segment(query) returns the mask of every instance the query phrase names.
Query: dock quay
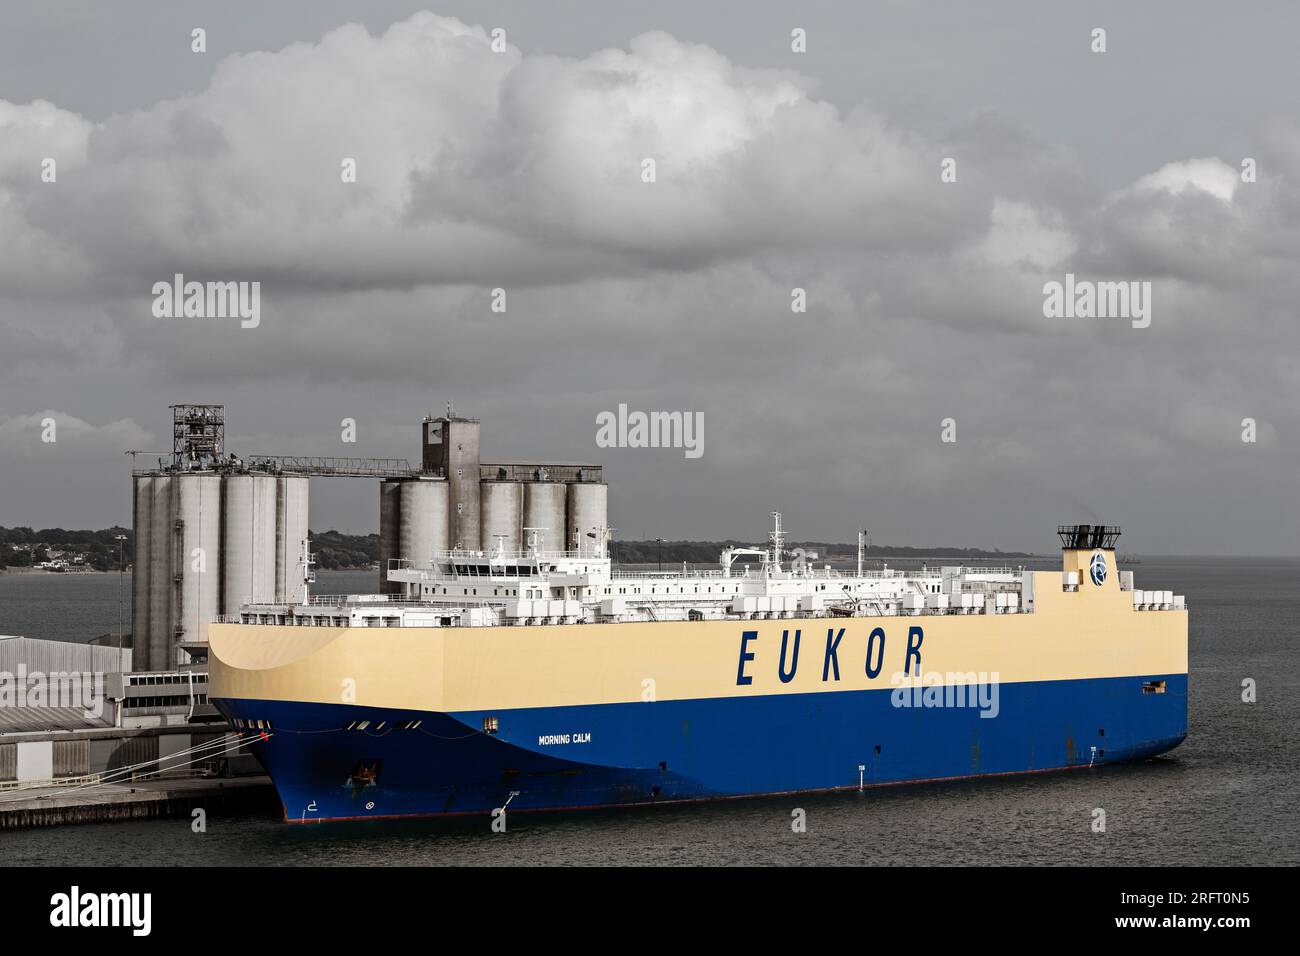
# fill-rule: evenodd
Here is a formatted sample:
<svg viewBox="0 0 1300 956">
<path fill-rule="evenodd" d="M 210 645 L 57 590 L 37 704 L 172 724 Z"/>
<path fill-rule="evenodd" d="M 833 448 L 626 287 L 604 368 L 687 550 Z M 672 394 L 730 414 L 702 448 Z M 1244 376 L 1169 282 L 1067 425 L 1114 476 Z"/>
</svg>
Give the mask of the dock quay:
<svg viewBox="0 0 1300 956">
<path fill-rule="evenodd" d="M 44 787 L 0 789 L 0 830 L 73 824 L 190 816 L 195 807 L 210 811 L 253 811 L 278 808 L 277 799 L 270 779 L 262 774 L 224 778 L 155 776 L 151 778 L 102 783 L 89 778 L 57 782 Z"/>
<path fill-rule="evenodd" d="M 246 747 L 245 736 L 232 730 L 207 700 L 207 675 L 203 667 L 157 671 L 132 671 L 131 649 L 0 635 L 0 829 L 188 815 L 195 808 L 231 810 L 279 807 L 272 785 Z"/>
</svg>

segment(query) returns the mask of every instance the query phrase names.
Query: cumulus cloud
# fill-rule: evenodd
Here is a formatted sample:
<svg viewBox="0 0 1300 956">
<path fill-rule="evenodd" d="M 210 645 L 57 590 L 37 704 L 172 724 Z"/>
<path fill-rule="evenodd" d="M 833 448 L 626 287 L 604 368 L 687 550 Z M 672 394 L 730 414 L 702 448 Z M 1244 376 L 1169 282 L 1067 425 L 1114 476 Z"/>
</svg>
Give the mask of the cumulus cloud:
<svg viewBox="0 0 1300 956">
<path fill-rule="evenodd" d="M 1023 202 L 1009 202 L 998 199 L 993 206 L 988 230 L 971 249 L 975 258 L 994 268 L 1014 268 L 1019 266 L 1040 271 L 1057 266 L 1066 260 L 1076 249 L 1077 241 L 1063 224 L 1060 216 L 1049 210 L 1042 212 Z"/>
<path fill-rule="evenodd" d="M 375 36 L 355 24 L 276 52 L 231 56 L 221 63 L 206 90 L 95 124 L 39 104 L 6 108 L 42 128 L 52 150 L 85 167 L 45 194 L 12 191 L 31 225 L 81 249 L 102 268 L 101 279 L 155 275 L 190 264 L 298 283 L 380 287 L 486 279 L 532 281 L 692 265 L 767 249 L 845 244 L 898 248 L 911 242 L 944 243 L 958 238 L 980 214 L 956 193 L 946 197 L 935 189 L 936 149 L 864 110 L 845 116 L 810 94 L 811 82 L 787 71 L 742 69 L 712 49 L 653 32 L 581 59 L 493 52 L 484 28 L 422 13 Z M 340 163 L 346 156 L 357 161 L 357 183 L 340 183 Z M 641 178 L 646 159 L 656 164 L 654 185 Z"/>
<path fill-rule="evenodd" d="M 0 280 L 10 293 L 34 290 L 49 291 L 86 274 L 88 266 L 74 246 L 48 223 L 41 223 L 35 211 L 40 206 L 41 191 L 54 192 L 84 168 L 91 123 L 42 99 L 21 106 L 0 99 Z"/>
<path fill-rule="evenodd" d="M 1134 191 L 1162 191 L 1178 196 L 1190 190 L 1196 190 L 1215 197 L 1225 202 L 1231 201 L 1240 182 L 1239 172 L 1216 158 L 1206 158 L 1170 163 L 1153 172 L 1138 179 L 1133 186 Z"/>
<path fill-rule="evenodd" d="M 1233 206 L 1238 172 L 1217 158 L 1171 162 L 1109 198 L 1090 193 L 1070 152 L 1035 142 L 995 113 L 977 116 L 940 145 L 863 107 L 844 112 L 815 96 L 812 80 L 789 71 L 744 68 L 711 49 L 655 31 L 578 59 L 493 51 L 485 29 L 423 12 L 374 35 L 354 23 L 279 51 L 228 56 L 202 91 L 92 123 L 46 103 L 0 104 L 0 121 L 13 145 L 0 149 L 0 213 L 10 216 L 9 242 L 46 261 L 59 261 L 62 289 L 79 279 L 124 294 L 179 270 L 261 280 L 281 290 L 407 288 L 429 284 L 536 284 L 694 268 L 759 255 L 843 254 L 923 260 L 931 270 L 959 268 L 973 256 L 994 273 L 1056 268 L 1084 241 L 1083 262 L 1122 258 L 1179 275 L 1201 267 L 1214 249 L 1202 237 L 1222 234 L 1231 243 L 1261 210 Z M 56 188 L 34 189 L 30 173 L 37 153 L 57 154 L 67 171 Z M 958 184 L 939 184 L 939 161 L 960 152 Z M 357 183 L 340 182 L 345 157 L 357 161 Z M 31 277 L 30 263 L 17 256 L 13 274 Z M 655 183 L 642 181 L 645 161 L 655 162 Z"/>
</svg>

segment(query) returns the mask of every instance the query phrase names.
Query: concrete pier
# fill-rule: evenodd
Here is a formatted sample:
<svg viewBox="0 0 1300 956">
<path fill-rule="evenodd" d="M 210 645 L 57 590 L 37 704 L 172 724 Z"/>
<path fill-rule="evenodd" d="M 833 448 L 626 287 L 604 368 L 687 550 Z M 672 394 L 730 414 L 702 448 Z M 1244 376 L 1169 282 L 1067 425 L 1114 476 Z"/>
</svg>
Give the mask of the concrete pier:
<svg viewBox="0 0 1300 956">
<path fill-rule="evenodd" d="M 261 775 L 220 778 L 162 778 L 80 786 L 68 783 L 38 788 L 0 790 L 0 830 L 80 823 L 119 821 L 190 815 L 193 809 L 240 811 L 279 810 L 279 803 L 269 777 Z"/>
</svg>

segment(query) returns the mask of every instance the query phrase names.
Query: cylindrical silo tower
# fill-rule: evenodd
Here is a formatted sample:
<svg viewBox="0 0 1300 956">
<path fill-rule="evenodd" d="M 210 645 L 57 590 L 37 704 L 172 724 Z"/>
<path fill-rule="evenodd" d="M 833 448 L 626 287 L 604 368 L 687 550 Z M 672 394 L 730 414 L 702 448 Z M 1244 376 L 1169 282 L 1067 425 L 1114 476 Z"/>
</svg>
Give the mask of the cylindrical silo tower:
<svg viewBox="0 0 1300 956">
<path fill-rule="evenodd" d="M 230 618 L 240 614 L 240 604 L 247 602 L 252 589 L 252 508 L 253 478 L 247 475 L 230 475 L 223 478 L 223 580 L 222 613 Z"/>
<path fill-rule="evenodd" d="M 171 491 L 172 476 L 155 474 L 150 484 L 149 606 L 148 645 L 137 645 L 133 651 L 132 667 L 137 670 L 146 670 L 166 668 L 171 657 L 170 649 L 174 640 L 174 625 L 172 608 L 174 587 L 172 558 L 174 531 L 174 516 Z"/>
<path fill-rule="evenodd" d="M 536 539 L 539 548 L 545 551 L 562 551 L 570 548 L 565 539 L 566 517 L 566 486 L 563 482 L 531 481 L 524 484 L 524 515 L 523 528 L 536 530 Z M 524 548 L 528 547 L 533 532 L 524 531 Z"/>
<path fill-rule="evenodd" d="M 288 532 L 286 526 L 287 513 L 285 503 L 286 487 L 284 483 L 285 479 L 278 478 L 277 485 L 275 535 L 275 590 L 277 603 L 282 603 L 285 590 L 285 581 L 284 572 L 286 561 L 285 545 Z"/>
<path fill-rule="evenodd" d="M 224 564 L 221 614 L 229 616 L 239 615 L 242 604 L 257 603 L 274 603 L 276 599 L 276 567 L 277 563 L 276 528 L 277 478 L 268 476 L 230 475 L 223 479 L 224 503 Z"/>
<path fill-rule="evenodd" d="M 604 551 L 603 532 L 607 525 L 608 486 L 601 482 L 572 482 L 567 485 L 566 550 L 578 550 L 581 554 L 594 557 L 603 556 Z"/>
<path fill-rule="evenodd" d="M 496 550 L 499 535 L 504 549 L 508 553 L 522 551 L 522 533 L 524 506 L 524 490 L 522 482 L 510 481 L 484 480 L 480 488 L 481 525 L 480 548 L 489 554 Z"/>
<path fill-rule="evenodd" d="M 281 477 L 277 479 L 276 534 L 276 603 L 301 604 L 306 596 L 302 559 L 304 547 L 303 542 L 308 536 L 309 492 L 309 479 L 305 477 Z"/>
<path fill-rule="evenodd" d="M 133 480 L 133 557 L 131 615 L 131 628 L 133 657 L 144 657 L 148 655 L 150 604 L 150 548 L 152 533 L 150 518 L 152 507 L 152 483 L 154 479 L 150 476 L 139 476 Z"/>
<path fill-rule="evenodd" d="M 447 481 L 420 477 L 401 483 L 401 504 L 399 530 L 399 557 L 407 559 L 413 568 L 430 568 L 434 551 L 444 551 L 450 549 L 449 492 Z"/>
<path fill-rule="evenodd" d="M 451 416 L 449 407 L 448 417 L 426 418 L 422 426 L 424 444 L 422 462 L 425 471 L 439 474 L 446 479 L 448 487 L 450 548 L 477 550 L 480 540 L 480 454 L 479 449 L 480 425 L 478 420 Z"/>
<path fill-rule="evenodd" d="M 390 583 L 387 578 L 390 561 L 400 556 L 401 482 L 396 480 L 385 480 L 380 483 L 379 520 L 379 560 L 380 594 L 398 593 L 402 590 L 399 585 Z"/>
<path fill-rule="evenodd" d="M 171 667 L 180 663 L 174 645 L 201 643 L 207 640 L 207 625 L 220 611 L 221 478 L 210 474 L 178 474 L 172 478 L 179 533 L 180 548 L 173 561 L 174 572 L 180 575 L 180 604 L 175 616 L 179 631 L 165 662 L 153 666 Z"/>
<path fill-rule="evenodd" d="M 253 544 L 252 590 L 248 599 L 251 603 L 270 604 L 276 602 L 276 531 L 277 479 L 272 476 L 258 476 L 253 477 L 253 519 L 252 532 Z"/>
</svg>

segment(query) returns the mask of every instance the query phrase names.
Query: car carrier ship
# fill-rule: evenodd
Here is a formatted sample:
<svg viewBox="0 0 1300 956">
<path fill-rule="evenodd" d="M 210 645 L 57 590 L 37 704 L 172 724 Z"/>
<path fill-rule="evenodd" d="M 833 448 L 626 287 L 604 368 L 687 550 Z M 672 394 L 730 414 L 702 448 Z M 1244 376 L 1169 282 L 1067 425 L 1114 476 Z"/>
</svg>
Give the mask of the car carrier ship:
<svg viewBox="0 0 1300 956">
<path fill-rule="evenodd" d="M 1062 568 L 1046 572 L 1007 567 L 864 568 L 860 541 L 857 568 L 837 570 L 800 551 L 787 554 L 779 515 L 766 547 L 726 549 L 716 569 L 628 572 L 611 566 L 605 530 L 571 551 L 546 551 L 534 538 L 523 550 L 439 550 L 417 565 L 399 558 L 385 572 L 392 594 L 309 597 L 295 604 L 253 604 L 208 628 L 211 698 L 272 777 L 290 823 L 625 806 L 783 794 L 1084 768 L 1153 757 L 1179 745 L 1187 731 L 1188 619 L 1182 596 L 1135 589 L 1132 572 L 1116 568 L 1117 527 L 1061 526 Z"/>
</svg>

